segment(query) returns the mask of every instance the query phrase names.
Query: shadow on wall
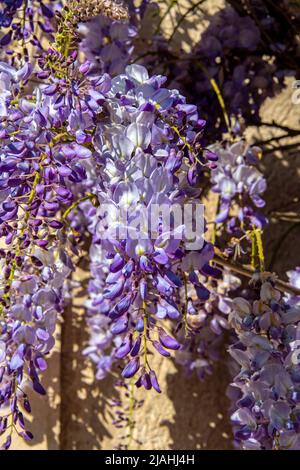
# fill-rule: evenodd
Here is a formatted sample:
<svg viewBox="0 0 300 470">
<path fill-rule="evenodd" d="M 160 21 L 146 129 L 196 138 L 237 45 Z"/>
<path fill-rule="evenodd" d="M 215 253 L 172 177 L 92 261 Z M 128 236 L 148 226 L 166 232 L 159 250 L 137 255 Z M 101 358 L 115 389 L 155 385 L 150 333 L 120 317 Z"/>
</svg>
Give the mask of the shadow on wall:
<svg viewBox="0 0 300 470">
<path fill-rule="evenodd" d="M 228 415 L 229 401 L 226 396 L 226 389 L 229 382 L 228 366 L 223 359 L 215 365 L 213 374 L 200 381 L 196 376 L 190 377 L 186 377 L 181 367 L 179 367 L 176 374 L 167 376 L 167 389 L 168 397 L 172 402 L 174 410 L 173 422 L 161 422 L 169 428 L 171 443 L 169 448 L 176 450 L 211 449 L 217 450 L 219 449 L 226 450 L 232 448 L 232 434 Z"/>
<path fill-rule="evenodd" d="M 300 120 L 300 104 L 296 105 L 291 102 L 293 79 L 288 79 L 286 88 L 274 99 L 268 99 L 261 110 L 261 119 L 263 123 L 270 123 L 271 125 L 255 128 L 252 140 L 256 143 L 267 142 L 273 138 L 272 142 L 265 144 L 261 165 L 261 169 L 267 180 L 267 190 L 264 196 L 266 203 L 264 212 L 268 218 L 269 222 L 264 231 L 264 241 L 267 270 L 276 272 L 281 278 L 286 279 L 286 272 L 300 265 L 300 251 L 299 247 L 300 233 Z M 294 137 L 281 138 L 278 142 L 278 137 L 285 134 L 284 128 L 299 129 Z M 281 127 L 272 127 L 272 122 Z"/>
<path fill-rule="evenodd" d="M 269 188 L 266 195 L 267 206 L 270 222 L 268 226 L 265 230 L 264 237 L 266 249 L 266 266 L 267 270 L 276 272 L 282 278 L 286 279 L 286 272 L 300 265 L 300 251 L 299 247 L 300 235 L 300 175 L 299 171 L 300 167 L 300 156 L 298 150 L 294 152 L 288 152 L 284 159 L 276 158 L 274 154 L 267 157 L 265 164 L 266 168 L 269 173 L 267 179 Z"/>
</svg>

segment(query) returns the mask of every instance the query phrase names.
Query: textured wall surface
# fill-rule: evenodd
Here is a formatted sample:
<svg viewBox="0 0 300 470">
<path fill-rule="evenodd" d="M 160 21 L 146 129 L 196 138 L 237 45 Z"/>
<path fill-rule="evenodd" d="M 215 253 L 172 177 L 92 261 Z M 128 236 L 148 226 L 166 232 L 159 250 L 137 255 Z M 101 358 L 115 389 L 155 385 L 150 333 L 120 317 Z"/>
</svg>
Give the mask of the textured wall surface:
<svg viewBox="0 0 300 470">
<path fill-rule="evenodd" d="M 22 442 L 17 441 L 14 446 L 18 449 L 115 449 L 123 430 L 117 430 L 111 425 L 112 418 L 109 405 L 112 397 L 118 396 L 114 386 L 115 378 L 112 377 L 102 382 L 94 383 L 92 370 L 81 354 L 81 349 L 87 338 L 84 322 L 84 312 L 82 305 L 84 300 L 87 275 L 83 269 L 79 268 L 74 276 L 80 281 L 80 287 L 67 308 L 59 334 L 59 343 L 49 362 L 49 367 L 44 377 L 44 381 L 50 393 L 48 398 L 33 397 L 33 413 L 35 417 L 31 426 L 35 439 L 33 445 L 24 447 Z M 147 393 L 139 396 L 146 399 L 144 405 L 136 413 L 136 424 L 132 449 L 231 449 L 231 433 L 228 421 L 228 404 L 225 393 L 229 378 L 225 361 L 221 360 L 217 367 L 213 376 L 201 383 L 195 378 L 186 378 L 172 361 L 163 361 L 157 357 L 156 362 L 163 394 Z M 278 217 L 277 211 L 292 215 L 299 211 L 300 181 L 300 155 L 292 150 L 284 155 L 275 151 L 264 156 L 261 165 L 268 179 L 267 208 L 271 223 L 265 234 L 267 263 L 273 260 L 273 268 L 284 277 L 284 272 L 300 263 L 300 252 L 299 248 L 300 224 L 291 229 L 291 222 Z M 262 110 L 262 120 L 269 123 L 274 119 L 284 125 L 299 128 L 299 107 L 291 105 L 291 81 L 285 91 L 274 100 L 267 100 Z M 268 139 L 275 131 L 269 127 L 263 127 L 259 132 L 255 129 L 251 129 L 249 134 L 263 140 Z M 194 32 L 190 30 L 185 34 L 183 28 L 180 39 L 190 42 Z M 197 21 L 193 18 L 189 28 L 197 28 Z M 216 8 L 222 2 L 210 1 L 211 7 Z M 278 241 L 285 236 L 285 240 L 279 245 Z"/>
</svg>

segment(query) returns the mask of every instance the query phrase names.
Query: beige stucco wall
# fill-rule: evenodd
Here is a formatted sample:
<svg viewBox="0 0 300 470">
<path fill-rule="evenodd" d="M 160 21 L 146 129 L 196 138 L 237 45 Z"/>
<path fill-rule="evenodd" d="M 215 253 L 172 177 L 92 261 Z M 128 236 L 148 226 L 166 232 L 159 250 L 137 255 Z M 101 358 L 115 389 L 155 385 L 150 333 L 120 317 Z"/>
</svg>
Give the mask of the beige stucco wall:
<svg viewBox="0 0 300 470">
<path fill-rule="evenodd" d="M 116 430 L 111 423 L 110 399 L 116 395 L 113 377 L 98 383 L 93 380 L 93 372 L 81 353 L 82 345 L 87 339 L 84 322 L 84 311 L 82 307 L 87 275 L 83 268 L 85 260 L 74 276 L 81 281 L 81 287 L 66 310 L 64 316 L 64 321 L 58 334 L 58 344 L 49 362 L 49 367 L 43 378 L 49 390 L 49 397 L 33 397 L 33 420 L 31 426 L 35 439 L 31 446 L 25 446 L 22 441 L 15 440 L 14 449 L 113 449 L 118 445 L 121 432 Z M 136 414 L 137 420 L 134 436 L 140 443 L 133 442 L 132 448 L 153 449 L 226 449 L 231 448 L 231 436 L 228 421 L 228 403 L 224 393 L 229 380 L 225 362 L 220 361 L 213 376 L 204 382 L 200 382 L 195 378 L 187 379 L 172 361 L 156 358 L 155 362 L 159 371 L 159 378 L 164 394 L 158 395 L 153 392 L 143 393 L 144 405 Z M 269 188 L 267 192 L 267 211 L 281 211 L 283 207 L 292 212 L 299 211 L 300 179 L 300 157 L 298 153 L 291 152 L 285 155 L 273 153 L 263 158 L 262 163 L 268 179 Z M 269 122 L 273 120 L 299 128 L 299 116 L 300 106 L 291 106 L 291 85 L 276 100 L 267 100 L 262 111 L 263 120 Z M 300 263 L 300 250 L 295 248 L 299 243 L 300 227 L 290 233 L 280 249 L 274 267 L 282 276 L 284 271 Z M 288 222 L 272 220 L 265 233 L 266 251 L 269 260 L 277 241 L 288 227 Z M 181 29 L 180 38 L 186 44 L 199 38 L 197 18 L 189 18 L 189 30 Z M 274 130 L 264 127 L 260 132 L 260 137 L 268 138 Z M 223 2 L 211 1 L 208 6 L 215 8 Z M 181 9 L 192 1 L 179 0 Z M 252 136 L 259 134 L 255 128 L 248 133 Z M 168 22 L 164 27 L 168 30 Z M 169 18 L 169 24 L 174 20 Z"/>
</svg>

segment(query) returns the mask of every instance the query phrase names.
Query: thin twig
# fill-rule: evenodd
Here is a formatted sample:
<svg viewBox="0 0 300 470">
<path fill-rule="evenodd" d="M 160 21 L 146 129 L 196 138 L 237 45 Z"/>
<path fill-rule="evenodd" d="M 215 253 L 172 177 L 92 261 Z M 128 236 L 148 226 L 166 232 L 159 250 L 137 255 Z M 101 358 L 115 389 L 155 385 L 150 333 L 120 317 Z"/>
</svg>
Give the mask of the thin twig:
<svg viewBox="0 0 300 470">
<path fill-rule="evenodd" d="M 245 266 L 235 264 L 216 255 L 214 258 L 214 262 L 219 265 L 225 267 L 234 272 L 241 275 L 247 277 L 251 279 L 256 270 L 243 267 Z M 290 294 L 300 296 L 300 289 L 296 288 L 285 282 L 279 279 L 275 280 L 275 285 L 281 292 Z"/>
</svg>

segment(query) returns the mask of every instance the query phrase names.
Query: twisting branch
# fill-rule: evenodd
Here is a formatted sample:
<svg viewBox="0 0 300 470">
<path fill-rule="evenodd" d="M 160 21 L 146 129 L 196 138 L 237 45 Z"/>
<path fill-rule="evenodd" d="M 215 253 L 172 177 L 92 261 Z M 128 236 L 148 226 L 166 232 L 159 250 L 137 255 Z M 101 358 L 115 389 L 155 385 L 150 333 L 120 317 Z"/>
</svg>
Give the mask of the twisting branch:
<svg viewBox="0 0 300 470">
<path fill-rule="evenodd" d="M 234 272 L 241 275 L 247 277 L 251 279 L 256 270 L 248 268 L 241 265 L 236 264 L 224 259 L 217 255 L 215 255 L 214 259 L 213 259 L 215 263 L 221 266 L 225 267 Z M 275 280 L 275 285 L 281 292 L 290 294 L 300 296 L 300 289 L 296 288 L 285 282 L 279 279 Z"/>
</svg>

